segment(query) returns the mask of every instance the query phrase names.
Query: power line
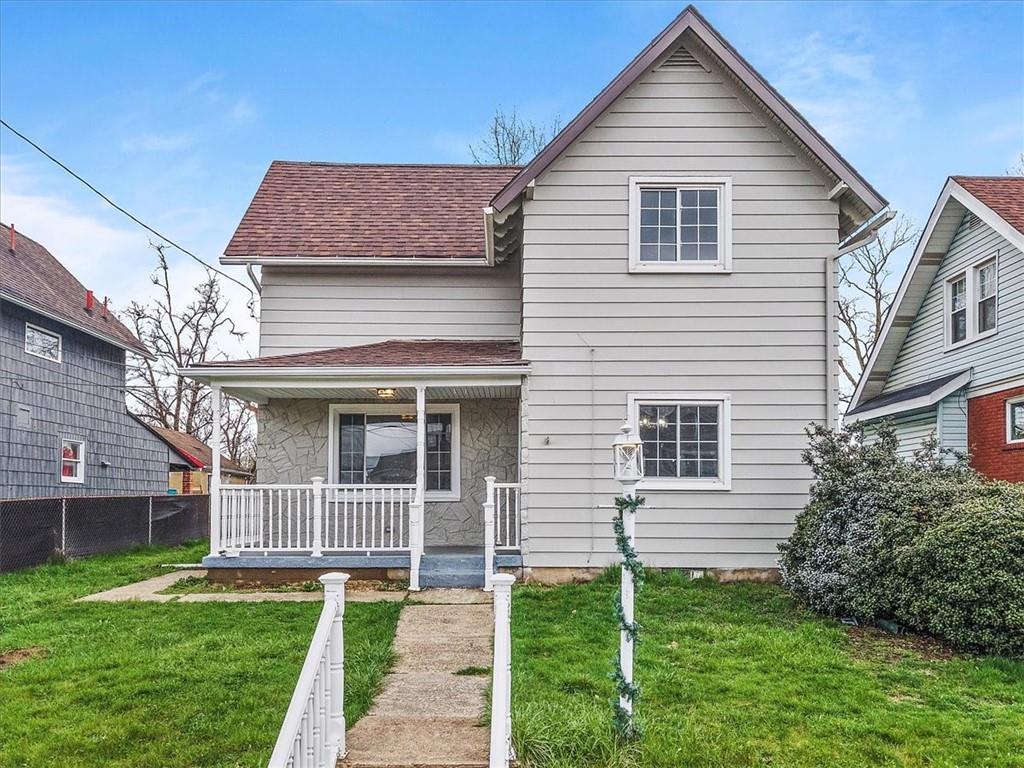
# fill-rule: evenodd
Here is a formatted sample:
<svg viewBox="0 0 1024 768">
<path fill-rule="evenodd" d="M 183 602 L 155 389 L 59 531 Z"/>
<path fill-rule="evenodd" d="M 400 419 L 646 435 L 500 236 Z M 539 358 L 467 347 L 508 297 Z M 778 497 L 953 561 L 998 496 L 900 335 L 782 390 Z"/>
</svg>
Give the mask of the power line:
<svg viewBox="0 0 1024 768">
<path fill-rule="evenodd" d="M 250 298 L 246 305 L 255 319 L 254 307 L 255 295 L 251 289 L 239 280 L 207 263 L 191 251 L 185 248 L 144 222 L 114 201 L 69 167 L 51 154 L 34 141 L 14 128 L 7 122 L 0 117 L 0 124 L 20 138 L 81 183 L 115 209 L 143 228 L 194 260 L 209 270 L 238 285 L 249 293 Z"/>
</svg>

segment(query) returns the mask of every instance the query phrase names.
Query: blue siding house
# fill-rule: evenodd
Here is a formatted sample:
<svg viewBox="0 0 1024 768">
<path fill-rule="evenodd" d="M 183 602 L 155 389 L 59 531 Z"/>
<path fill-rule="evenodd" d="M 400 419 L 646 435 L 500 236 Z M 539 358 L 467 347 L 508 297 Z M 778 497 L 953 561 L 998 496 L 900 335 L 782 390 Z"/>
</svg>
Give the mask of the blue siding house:
<svg viewBox="0 0 1024 768">
<path fill-rule="evenodd" d="M 164 493 L 168 485 L 169 448 L 127 412 L 125 401 L 126 352 L 149 356 L 147 348 L 101 303 L 41 245 L 8 226 L 0 225 L 0 424 L 0 498 L 119 495 Z"/>
</svg>

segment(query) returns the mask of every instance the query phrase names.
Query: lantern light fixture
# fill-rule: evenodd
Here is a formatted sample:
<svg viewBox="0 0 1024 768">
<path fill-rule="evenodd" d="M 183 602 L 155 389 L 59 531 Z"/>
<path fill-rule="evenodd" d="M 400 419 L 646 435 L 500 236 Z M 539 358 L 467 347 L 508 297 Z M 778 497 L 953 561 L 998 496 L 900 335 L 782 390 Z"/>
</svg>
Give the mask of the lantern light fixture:
<svg viewBox="0 0 1024 768">
<path fill-rule="evenodd" d="M 377 388 L 377 394 L 378 398 L 388 400 L 394 399 L 396 396 L 396 389 L 389 387 L 385 388 Z"/>
<path fill-rule="evenodd" d="M 632 426 L 628 423 L 624 423 L 612 444 L 614 456 L 614 469 L 615 479 L 624 484 L 634 484 L 642 478 L 644 473 L 642 450 L 643 443 L 638 435 L 634 435 Z"/>
</svg>

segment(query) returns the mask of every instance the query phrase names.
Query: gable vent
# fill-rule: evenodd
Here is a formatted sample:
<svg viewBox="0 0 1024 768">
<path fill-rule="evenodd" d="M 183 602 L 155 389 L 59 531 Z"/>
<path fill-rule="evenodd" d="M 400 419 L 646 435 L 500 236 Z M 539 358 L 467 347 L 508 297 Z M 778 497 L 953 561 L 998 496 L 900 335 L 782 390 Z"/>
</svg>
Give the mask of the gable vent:
<svg viewBox="0 0 1024 768">
<path fill-rule="evenodd" d="M 967 212 L 965 216 L 964 225 L 968 229 L 973 229 L 978 226 L 981 222 L 978 216 L 972 212 Z"/>
<path fill-rule="evenodd" d="M 657 69 L 683 69 L 702 68 L 702 66 L 694 56 L 687 50 L 680 45 L 668 58 L 667 57 Z"/>
</svg>

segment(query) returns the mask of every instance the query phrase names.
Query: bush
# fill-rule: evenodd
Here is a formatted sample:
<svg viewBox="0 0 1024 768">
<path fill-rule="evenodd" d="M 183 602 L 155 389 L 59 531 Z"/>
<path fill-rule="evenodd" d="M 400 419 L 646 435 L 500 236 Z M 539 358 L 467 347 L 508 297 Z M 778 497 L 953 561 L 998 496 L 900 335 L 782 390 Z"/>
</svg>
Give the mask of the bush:
<svg viewBox="0 0 1024 768">
<path fill-rule="evenodd" d="M 985 480 L 969 468 L 962 456 L 942 456 L 933 440 L 908 461 L 898 456 L 896 435 L 890 424 L 882 424 L 869 444 L 858 424 L 835 431 L 818 426 L 808 431 L 811 445 L 803 456 L 816 475 L 807 507 L 799 514 L 793 536 L 780 546 L 780 567 L 785 584 L 795 596 L 816 610 L 834 616 L 854 616 L 861 620 L 891 619 L 916 630 L 942 636 L 962 647 L 1013 655 L 1024 655 L 1024 486 Z"/>
</svg>

